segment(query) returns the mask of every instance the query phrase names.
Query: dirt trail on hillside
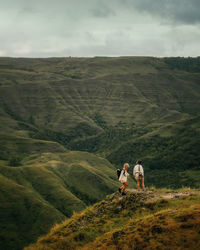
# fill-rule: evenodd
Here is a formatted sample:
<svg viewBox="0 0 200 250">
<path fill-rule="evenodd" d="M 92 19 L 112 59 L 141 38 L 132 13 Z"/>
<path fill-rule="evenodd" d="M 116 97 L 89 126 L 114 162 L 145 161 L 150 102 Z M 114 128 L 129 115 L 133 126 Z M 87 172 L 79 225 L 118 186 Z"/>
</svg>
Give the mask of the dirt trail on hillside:
<svg viewBox="0 0 200 250">
<path fill-rule="evenodd" d="M 150 201 L 154 201 L 158 199 L 177 199 L 181 197 L 192 195 L 200 194 L 200 190 L 195 190 L 179 192 L 167 192 L 149 191 L 139 191 L 135 189 L 127 189 L 127 192 L 130 193 L 140 194 L 142 193 L 148 196 L 148 200 Z"/>
</svg>

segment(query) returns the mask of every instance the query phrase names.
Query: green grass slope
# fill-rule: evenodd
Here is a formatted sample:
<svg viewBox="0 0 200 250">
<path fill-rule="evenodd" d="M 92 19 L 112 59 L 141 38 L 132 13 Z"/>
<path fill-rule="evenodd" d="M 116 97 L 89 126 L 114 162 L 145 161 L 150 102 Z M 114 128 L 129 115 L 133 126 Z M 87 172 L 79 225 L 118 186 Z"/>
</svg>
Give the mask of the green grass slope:
<svg viewBox="0 0 200 250">
<path fill-rule="evenodd" d="M 106 200 L 100 202 L 80 213 L 74 215 L 63 223 L 52 228 L 49 234 L 39 239 L 37 243 L 25 248 L 27 250 L 33 250 L 76 249 L 168 249 L 198 249 L 200 245 L 200 239 L 199 235 L 200 225 L 200 209 L 199 205 L 200 199 L 200 192 L 196 190 L 185 190 L 177 192 L 166 190 L 157 190 L 153 192 L 139 193 L 136 191 L 132 190 L 127 193 L 127 196 L 123 197 L 116 193 L 107 197 Z"/>
<path fill-rule="evenodd" d="M 0 108 L 5 115 L 12 119 L 23 122 L 30 123 L 37 127 L 67 134 L 70 127 L 74 128 L 80 123 L 87 123 L 88 129 L 99 130 L 99 124 L 96 125 L 95 114 L 100 113 L 109 125 L 114 125 L 121 121 L 128 123 L 144 123 L 151 122 L 155 120 L 159 121 L 168 120 L 176 120 L 189 115 L 195 115 L 199 108 L 200 103 L 199 98 L 200 87 L 199 82 L 199 58 L 193 59 L 192 63 L 188 60 L 187 64 L 196 66 L 196 70 L 190 72 L 183 67 L 179 69 L 174 66 L 164 59 L 141 57 L 121 57 L 117 58 L 60 58 L 38 59 L 28 59 L 0 58 Z"/>
<path fill-rule="evenodd" d="M 158 187 L 179 188 L 183 186 L 198 188 L 200 187 L 200 158 L 199 154 L 200 146 L 200 117 L 196 118 L 174 123 L 166 123 L 163 127 L 154 126 L 153 129 L 149 127 L 147 133 L 135 136 L 130 135 L 125 143 L 117 148 L 112 147 L 112 152 L 107 155 L 107 159 L 114 164 L 119 164 L 126 160 L 131 163 L 134 163 L 136 159 L 143 159 L 143 166 L 145 170 L 145 180 L 148 187 L 152 184 Z"/>
<path fill-rule="evenodd" d="M 9 179 L 5 177 L 1 173 L 0 178 L 1 191 L 0 200 L 0 241 L 0 245 L 1 249 L 21 249 L 23 246 L 28 244 L 41 235 L 47 232 L 54 224 L 62 221 L 66 218 L 60 211 L 56 209 L 50 204 L 46 201 L 38 194 L 32 190 Z"/>
<path fill-rule="evenodd" d="M 187 177 L 181 178 L 186 170 L 191 170 L 188 180 L 193 180 L 197 169 L 199 172 L 199 156 L 198 152 L 200 148 L 199 131 L 200 123 L 199 119 L 200 101 L 200 58 L 164 58 L 142 57 L 120 57 L 116 58 L 97 57 L 93 58 L 51 58 L 41 59 L 9 58 L 0 58 L 0 132 L 1 150 L 0 159 L 5 160 L 15 157 L 25 158 L 29 153 L 52 152 L 63 152 L 67 150 L 74 150 L 92 152 L 105 157 L 113 163 L 117 165 L 127 161 L 134 164 L 138 157 L 144 159 L 146 172 L 152 177 L 146 179 L 147 183 L 153 182 L 158 186 L 166 185 L 159 182 L 157 177 L 153 179 L 151 172 L 157 172 L 156 176 L 161 175 L 171 187 L 185 185 Z M 160 173 L 163 169 L 178 170 L 176 180 L 172 182 L 170 172 Z M 198 180 L 195 179 L 194 188 Z M 185 181 L 176 181 L 181 179 Z"/>
<path fill-rule="evenodd" d="M 104 133 L 95 136 L 91 138 L 78 140 L 73 143 L 67 145 L 76 150 L 85 150 L 99 154 L 103 156 L 116 166 L 119 166 L 125 162 L 129 162 L 131 166 L 129 171 L 132 172 L 133 167 L 135 164 L 137 159 L 142 159 L 145 172 L 145 181 L 148 186 L 154 185 L 158 187 L 179 188 L 183 186 L 188 186 L 196 188 L 200 187 L 200 158 L 199 154 L 200 146 L 200 119 L 198 115 L 195 118 L 182 120 L 177 122 L 165 122 L 165 124 L 155 123 L 142 126 L 128 126 L 122 123 L 117 126 L 110 126 L 104 129 Z"/>
<path fill-rule="evenodd" d="M 6 160 L 10 159 L 14 157 L 24 158 L 24 156 L 26 156 L 30 154 L 34 154 L 48 152 L 53 152 L 51 153 L 58 152 L 67 152 L 68 150 L 57 142 L 44 140 L 34 139 L 30 138 L 23 134 L 22 133 L 19 135 L 11 133 L 0 132 L 0 142 L 1 140 L 0 148 L 1 156 L 0 154 L 0 159 Z"/>
<path fill-rule="evenodd" d="M 0 161 L 0 183 L 1 187 L 0 204 L 0 216 L 1 220 L 0 227 L 1 249 L 22 249 L 23 246 L 35 240 L 41 235 L 48 232 L 53 224 L 60 222 L 73 214 L 73 212 L 81 210 L 87 206 L 102 199 L 108 194 L 117 189 L 119 185 L 117 181 L 115 169 L 109 162 L 104 159 L 85 152 L 51 153 L 45 153 L 32 155 L 23 160 L 20 166 L 10 166 L 4 161 Z"/>
</svg>

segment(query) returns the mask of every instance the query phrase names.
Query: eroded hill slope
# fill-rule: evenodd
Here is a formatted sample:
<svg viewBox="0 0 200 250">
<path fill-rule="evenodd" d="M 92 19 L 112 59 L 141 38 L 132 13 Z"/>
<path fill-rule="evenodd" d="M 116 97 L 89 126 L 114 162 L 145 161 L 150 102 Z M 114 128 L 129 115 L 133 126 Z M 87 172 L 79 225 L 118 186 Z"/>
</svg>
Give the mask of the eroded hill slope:
<svg viewBox="0 0 200 250">
<path fill-rule="evenodd" d="M 171 60 L 147 57 L 135 57 L 101 58 L 50 58 L 44 59 L 0 58 L 0 127 L 2 132 L 13 141 L 8 135 L 14 136 L 19 139 L 21 137 L 56 141 L 67 147 L 73 148 L 77 140 L 84 140 L 103 133 L 106 127 L 115 126 L 122 128 L 120 124 L 125 124 L 125 128 L 129 128 L 133 125 L 139 127 L 154 123 L 162 125 L 168 122 L 178 121 L 195 117 L 199 113 L 200 101 L 200 87 L 199 83 L 200 75 L 199 58 L 187 59 L 182 58 Z M 20 153 L 13 148 L 5 145 L 2 149 L 4 158 L 13 153 Z M 87 142 L 82 148 L 88 152 Z M 58 147 L 57 151 L 62 150 Z"/>
</svg>

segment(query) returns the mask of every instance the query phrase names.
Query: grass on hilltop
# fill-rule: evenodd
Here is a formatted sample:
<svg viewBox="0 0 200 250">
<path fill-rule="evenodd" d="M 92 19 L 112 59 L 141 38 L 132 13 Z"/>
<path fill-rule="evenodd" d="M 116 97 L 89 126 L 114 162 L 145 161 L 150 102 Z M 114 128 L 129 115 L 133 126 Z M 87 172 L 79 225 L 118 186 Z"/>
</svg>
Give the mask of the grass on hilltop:
<svg viewBox="0 0 200 250">
<path fill-rule="evenodd" d="M 166 244 L 172 248 L 182 247 L 187 249 L 188 246 L 197 247 L 200 243 L 199 237 L 200 227 L 200 206 L 199 208 L 200 196 L 199 191 L 187 190 L 190 194 L 186 196 L 179 196 L 178 192 L 176 198 L 170 199 L 160 198 L 154 199 L 154 193 L 129 193 L 124 199 L 119 198 L 119 194 L 115 194 L 107 197 L 107 199 L 88 208 L 81 213 L 75 214 L 68 220 L 61 224 L 56 226 L 45 236 L 39 239 L 37 243 L 25 248 L 26 250 L 43 249 L 49 250 L 58 249 L 120 249 L 131 249 L 142 248 L 146 249 L 160 247 L 165 250 Z M 157 189 L 155 195 L 161 192 Z M 175 233 L 177 240 L 173 236 Z M 186 192 L 185 189 L 181 192 Z"/>
</svg>

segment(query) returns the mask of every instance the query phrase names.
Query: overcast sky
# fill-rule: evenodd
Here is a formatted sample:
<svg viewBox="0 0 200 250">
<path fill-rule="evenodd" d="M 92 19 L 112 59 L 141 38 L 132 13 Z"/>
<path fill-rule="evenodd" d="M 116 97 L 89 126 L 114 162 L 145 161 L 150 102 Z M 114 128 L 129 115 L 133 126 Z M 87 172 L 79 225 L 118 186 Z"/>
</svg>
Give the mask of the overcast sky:
<svg viewBox="0 0 200 250">
<path fill-rule="evenodd" d="M 100 56 L 120 56 L 127 55 L 132 56 L 136 55 L 157 56 L 200 56 L 200 0 L 0 0 L 0 56 L 31 57 Z"/>
</svg>

